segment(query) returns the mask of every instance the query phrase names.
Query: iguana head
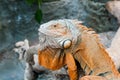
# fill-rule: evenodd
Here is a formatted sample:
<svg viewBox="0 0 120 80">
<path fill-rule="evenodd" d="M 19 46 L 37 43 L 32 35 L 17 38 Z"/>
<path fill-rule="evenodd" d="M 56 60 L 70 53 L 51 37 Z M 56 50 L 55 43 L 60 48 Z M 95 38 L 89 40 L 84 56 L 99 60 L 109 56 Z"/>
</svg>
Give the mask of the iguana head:
<svg viewBox="0 0 120 80">
<path fill-rule="evenodd" d="M 45 49 L 44 48 L 49 46 L 55 48 L 69 48 L 72 44 L 76 43 L 77 39 L 80 34 L 80 32 L 75 24 L 75 21 L 74 20 L 64 19 L 63 20 L 59 20 L 51 21 L 47 23 L 42 24 L 39 29 L 39 35 L 40 45 L 42 45 L 41 49 Z M 81 21 L 78 22 L 81 23 Z"/>
</svg>

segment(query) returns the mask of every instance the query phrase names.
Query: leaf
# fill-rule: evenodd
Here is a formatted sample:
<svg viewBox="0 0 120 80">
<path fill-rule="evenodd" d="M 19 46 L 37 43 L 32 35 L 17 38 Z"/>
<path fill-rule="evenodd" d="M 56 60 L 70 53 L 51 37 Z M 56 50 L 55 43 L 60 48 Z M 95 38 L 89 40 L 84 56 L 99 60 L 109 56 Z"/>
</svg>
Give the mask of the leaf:
<svg viewBox="0 0 120 80">
<path fill-rule="evenodd" d="M 41 9 L 38 9 L 35 14 L 35 19 L 39 24 L 41 22 L 42 18 L 42 13 Z"/>
<path fill-rule="evenodd" d="M 26 2 L 30 5 L 32 5 L 33 4 L 35 0 L 26 0 Z"/>
<path fill-rule="evenodd" d="M 42 2 L 42 0 L 38 0 L 38 3 L 41 4 Z"/>
</svg>

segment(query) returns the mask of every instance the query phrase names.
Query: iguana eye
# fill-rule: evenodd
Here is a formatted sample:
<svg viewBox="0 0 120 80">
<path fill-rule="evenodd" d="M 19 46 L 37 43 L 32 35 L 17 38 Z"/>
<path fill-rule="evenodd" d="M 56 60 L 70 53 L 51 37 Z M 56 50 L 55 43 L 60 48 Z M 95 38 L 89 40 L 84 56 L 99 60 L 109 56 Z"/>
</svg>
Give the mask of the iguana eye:
<svg viewBox="0 0 120 80">
<path fill-rule="evenodd" d="M 52 25 L 51 25 L 47 28 L 50 29 L 52 30 L 53 29 L 59 29 L 59 26 L 56 24 Z"/>
<path fill-rule="evenodd" d="M 53 25 L 53 27 L 57 27 L 57 25 Z"/>
</svg>

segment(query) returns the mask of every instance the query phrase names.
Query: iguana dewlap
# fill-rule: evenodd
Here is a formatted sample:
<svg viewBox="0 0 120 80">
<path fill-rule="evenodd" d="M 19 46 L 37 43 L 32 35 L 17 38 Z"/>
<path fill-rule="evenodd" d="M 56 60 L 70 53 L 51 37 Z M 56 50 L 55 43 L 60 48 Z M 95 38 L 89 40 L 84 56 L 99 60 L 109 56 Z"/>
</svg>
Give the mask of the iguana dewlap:
<svg viewBox="0 0 120 80">
<path fill-rule="evenodd" d="M 56 49 L 46 48 L 48 49 L 42 50 L 44 51 L 40 51 L 39 50 L 38 55 L 39 64 L 43 66 L 48 69 L 53 70 L 57 70 L 61 68 L 66 65 L 67 65 L 68 69 L 68 72 L 71 80 L 77 80 L 78 78 L 77 69 L 77 65 L 76 67 L 75 61 L 72 55 L 73 54 L 68 53 L 64 53 L 62 50 Z"/>
</svg>

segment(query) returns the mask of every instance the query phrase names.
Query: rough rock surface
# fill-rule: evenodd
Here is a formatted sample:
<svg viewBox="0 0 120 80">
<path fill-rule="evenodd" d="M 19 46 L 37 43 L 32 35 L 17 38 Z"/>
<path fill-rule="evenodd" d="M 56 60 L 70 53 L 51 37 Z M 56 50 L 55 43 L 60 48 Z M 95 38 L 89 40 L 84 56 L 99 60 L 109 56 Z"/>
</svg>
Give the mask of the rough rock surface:
<svg viewBox="0 0 120 80">
<path fill-rule="evenodd" d="M 110 31 L 108 32 L 101 33 L 99 34 L 100 36 L 101 41 L 104 45 L 104 46 L 108 48 L 111 44 L 111 42 L 116 32 Z"/>
<path fill-rule="evenodd" d="M 90 1 L 91 0 L 60 0 L 62 1 L 48 3 L 44 3 L 42 6 L 42 10 L 44 15 L 43 16 L 43 22 L 50 21 L 48 20 L 55 19 L 60 19 L 65 18 L 76 19 L 81 20 L 85 23 L 84 24 L 90 27 L 95 28 L 93 29 L 100 32 L 105 31 L 112 30 L 116 30 L 118 25 L 117 24 L 117 22 L 115 18 L 109 14 L 105 8 L 105 3 L 97 2 L 97 0 L 95 0 L 95 3 L 94 0 Z M 113 28 L 113 26 L 117 26 L 116 27 Z"/>
<path fill-rule="evenodd" d="M 120 23 L 120 1 L 115 1 L 117 0 L 113 1 L 109 1 L 106 3 L 106 7 L 108 11 L 118 19 L 119 25 Z"/>
</svg>

